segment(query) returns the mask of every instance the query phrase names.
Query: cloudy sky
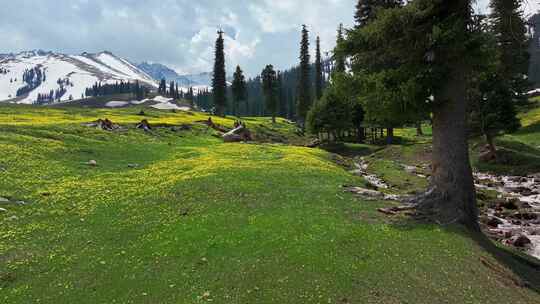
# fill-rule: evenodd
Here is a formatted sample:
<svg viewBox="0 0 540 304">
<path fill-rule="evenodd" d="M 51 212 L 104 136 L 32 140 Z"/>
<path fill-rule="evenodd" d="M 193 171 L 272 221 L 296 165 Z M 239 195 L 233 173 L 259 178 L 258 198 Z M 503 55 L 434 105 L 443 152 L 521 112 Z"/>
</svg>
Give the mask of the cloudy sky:
<svg viewBox="0 0 540 304">
<path fill-rule="evenodd" d="M 322 51 L 333 49 L 337 24 L 344 23 L 346 27 L 352 24 L 356 0 L 312 0 L 308 1 L 284 0 L 164 0 L 157 1 L 137 0 L 22 0 L 10 1 L 4 0 L 0 12 L 0 54 L 33 49 L 42 49 L 74 54 L 107 50 L 135 62 L 146 61 L 164 63 L 182 73 L 194 73 L 212 70 L 213 48 L 217 28 L 222 27 L 226 33 L 227 66 L 230 71 L 238 63 L 252 76 L 260 72 L 266 64 L 273 64 L 280 69 L 288 68 L 296 63 L 298 55 L 299 31 L 301 24 L 308 24 L 312 35 L 321 35 Z M 536 0 L 529 0 L 525 9 L 529 13 L 539 8 Z M 486 3 L 490 0 L 479 0 L 477 6 L 479 10 L 486 10 Z"/>
</svg>

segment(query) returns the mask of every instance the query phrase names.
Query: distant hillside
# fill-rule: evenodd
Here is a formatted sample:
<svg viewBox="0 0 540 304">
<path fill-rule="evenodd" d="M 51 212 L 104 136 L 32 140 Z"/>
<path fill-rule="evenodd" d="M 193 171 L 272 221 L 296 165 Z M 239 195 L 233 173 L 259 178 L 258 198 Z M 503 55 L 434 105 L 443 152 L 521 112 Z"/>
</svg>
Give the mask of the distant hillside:
<svg viewBox="0 0 540 304">
<path fill-rule="evenodd" d="M 212 79 L 212 73 L 208 72 L 197 74 L 180 75 L 172 69 L 162 64 L 158 63 L 152 63 L 144 62 L 137 65 L 138 68 L 145 72 L 152 77 L 157 81 L 165 78 L 168 82 L 172 81 L 177 82 L 179 86 L 186 88 L 193 87 L 210 87 Z"/>
<path fill-rule="evenodd" d="M 152 77 L 128 61 L 109 52 L 102 52 L 95 54 L 84 53 L 80 55 L 68 55 L 59 53 L 40 51 L 27 51 L 16 54 L 0 54 L 0 101 L 8 101 L 26 104 L 34 104 L 40 95 L 54 96 L 52 101 L 56 102 L 69 100 L 73 98 L 78 99 L 84 95 L 86 88 L 90 87 L 97 82 L 113 84 L 120 81 L 129 82 L 139 81 L 143 85 L 157 87 L 156 83 Z"/>
</svg>

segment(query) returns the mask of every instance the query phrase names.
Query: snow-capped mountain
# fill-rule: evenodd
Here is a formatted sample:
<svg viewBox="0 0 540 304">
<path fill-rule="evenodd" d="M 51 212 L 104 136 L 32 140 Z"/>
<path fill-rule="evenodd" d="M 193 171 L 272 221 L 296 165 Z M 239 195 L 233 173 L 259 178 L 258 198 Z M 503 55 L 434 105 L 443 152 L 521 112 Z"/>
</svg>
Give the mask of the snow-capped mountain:
<svg viewBox="0 0 540 304">
<path fill-rule="evenodd" d="M 87 88 L 91 87 L 97 82 L 114 84 L 119 81 L 130 82 L 138 81 L 142 84 L 153 87 L 157 87 L 155 80 L 149 75 L 128 61 L 109 52 L 102 52 L 95 54 L 84 53 L 80 55 L 69 55 L 58 53 L 39 51 L 27 51 L 16 54 L 0 54 L 0 101 L 8 101 L 27 104 L 32 104 L 36 102 L 39 95 L 48 95 L 53 92 L 60 97 L 56 100 L 65 101 L 71 99 L 78 99 L 83 96 Z"/>
<path fill-rule="evenodd" d="M 210 87 L 212 79 L 212 73 L 208 72 L 197 74 L 180 75 L 172 69 L 162 64 L 156 63 L 152 63 L 144 62 L 137 65 L 137 67 L 145 72 L 151 76 L 157 81 L 164 79 L 168 82 L 173 81 L 178 83 L 178 85 L 184 88 L 195 87 L 201 88 L 202 87 Z"/>
<path fill-rule="evenodd" d="M 184 75 L 184 77 L 188 78 L 192 82 L 197 84 L 197 86 L 206 86 L 210 87 L 212 84 L 213 73 L 209 72 L 202 72 L 204 73 L 196 74 Z"/>
<path fill-rule="evenodd" d="M 166 79 L 167 82 L 173 81 L 178 83 L 182 87 L 188 87 L 194 84 L 188 78 L 180 75 L 172 69 L 162 64 L 156 63 L 152 63 L 144 62 L 137 65 L 137 67 L 151 76 L 154 80 L 159 81 L 162 79 Z"/>
</svg>

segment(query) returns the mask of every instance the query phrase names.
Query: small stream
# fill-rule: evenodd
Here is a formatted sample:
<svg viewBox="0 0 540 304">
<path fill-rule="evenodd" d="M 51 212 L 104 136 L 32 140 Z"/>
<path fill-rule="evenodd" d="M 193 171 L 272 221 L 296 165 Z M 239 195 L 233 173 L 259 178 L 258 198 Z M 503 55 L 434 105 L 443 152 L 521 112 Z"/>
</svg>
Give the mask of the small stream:
<svg viewBox="0 0 540 304">
<path fill-rule="evenodd" d="M 530 176 L 526 177 L 514 176 L 499 176 L 483 173 L 474 173 L 475 182 L 477 189 L 484 189 L 496 191 L 500 200 L 512 209 L 516 207 L 513 211 L 505 210 L 500 206 L 495 206 L 487 209 L 487 215 L 490 219 L 494 219 L 488 227 L 489 231 L 499 236 L 504 243 L 511 245 L 519 236 L 524 236 L 532 243 L 523 247 L 529 254 L 540 259 L 540 176 Z"/>
<path fill-rule="evenodd" d="M 371 174 L 370 175 L 367 171 L 369 164 L 363 159 L 365 158 L 361 158 L 357 160 L 359 161 L 358 162 L 354 162 L 355 168 L 351 173 L 356 174 L 354 175 L 362 176 L 369 184 L 373 186 L 377 189 L 388 189 L 389 187 L 384 181 L 375 175 Z"/>
</svg>

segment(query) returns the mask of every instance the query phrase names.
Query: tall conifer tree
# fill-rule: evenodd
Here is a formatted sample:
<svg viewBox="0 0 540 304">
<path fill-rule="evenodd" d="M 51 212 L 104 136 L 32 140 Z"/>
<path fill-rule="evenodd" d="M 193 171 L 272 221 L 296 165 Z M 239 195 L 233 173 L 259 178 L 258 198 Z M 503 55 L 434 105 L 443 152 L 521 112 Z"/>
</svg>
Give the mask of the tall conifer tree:
<svg viewBox="0 0 540 304">
<path fill-rule="evenodd" d="M 159 88 L 158 89 L 158 93 L 162 95 L 166 95 L 166 82 L 165 78 L 162 78 L 160 82 Z"/>
<path fill-rule="evenodd" d="M 359 0 L 356 6 L 356 12 L 354 17 L 355 21 L 355 27 L 358 28 L 366 25 L 375 18 L 376 10 L 379 8 L 387 9 L 390 8 L 394 8 L 402 5 L 404 1 L 400 0 Z"/>
<path fill-rule="evenodd" d="M 215 46 L 215 58 L 213 74 L 212 85 L 213 91 L 214 105 L 216 109 L 216 114 L 220 116 L 224 115 L 226 104 L 227 106 L 227 98 L 225 60 L 223 31 L 219 29 L 218 36 Z"/>
<path fill-rule="evenodd" d="M 321 98 L 323 93 L 323 79 L 322 62 L 320 44 L 320 39 L 319 35 L 316 39 L 316 50 L 315 71 L 315 96 L 317 100 Z"/>
<path fill-rule="evenodd" d="M 232 92 L 233 100 L 233 115 L 237 116 L 238 112 L 239 104 L 242 102 L 247 102 L 247 90 L 245 77 L 241 68 L 238 65 L 233 76 L 233 80 L 231 88 Z"/>
<path fill-rule="evenodd" d="M 175 85 L 174 81 L 170 81 L 168 95 L 171 98 L 175 98 Z"/>
<path fill-rule="evenodd" d="M 334 50 L 334 58 L 335 64 L 334 71 L 340 73 L 342 73 L 346 71 L 345 60 L 345 55 L 343 51 L 344 43 L 343 28 L 343 24 L 340 24 L 338 28 L 337 35 L 336 43 L 336 47 Z"/>
<path fill-rule="evenodd" d="M 373 4 L 374 0 L 358 0 L 357 4 L 356 5 L 356 12 L 354 17 L 355 21 L 355 27 L 359 28 L 367 24 L 369 20 L 373 16 L 374 12 L 374 9 Z"/>
<path fill-rule="evenodd" d="M 309 32 L 305 24 L 302 27 L 300 58 L 300 69 L 298 78 L 297 107 L 297 118 L 300 124 L 304 126 L 307 113 L 312 103 L 311 91 L 310 68 L 309 40 Z"/>
<path fill-rule="evenodd" d="M 514 92 L 516 102 L 525 103 L 527 100 L 526 94 L 528 85 L 526 78 L 528 72 L 530 56 L 528 52 L 529 42 L 527 35 L 527 29 L 526 22 L 523 17 L 522 6 L 524 0 L 491 0 L 490 6 L 492 10 L 491 18 L 496 39 L 499 51 L 499 72 L 502 78 L 507 80 L 509 86 Z"/>
<path fill-rule="evenodd" d="M 283 77 L 282 72 L 278 71 L 277 73 L 276 84 L 277 95 L 278 109 L 278 113 L 280 117 L 286 117 L 287 115 L 287 104 L 285 91 L 283 87 Z"/>
<path fill-rule="evenodd" d="M 275 123 L 276 121 L 276 117 L 278 109 L 278 94 L 277 89 L 278 91 L 277 75 L 272 65 L 267 65 L 263 71 L 261 75 L 264 95 L 265 97 L 265 104 L 267 111 L 269 111 L 272 117 L 272 122 Z"/>
<path fill-rule="evenodd" d="M 498 153 L 495 144 L 494 138 L 504 132 L 510 133 L 519 130 L 520 122 L 517 116 L 516 103 L 526 102 L 527 81 L 525 76 L 528 69 L 527 39 L 525 22 L 522 17 L 520 8 L 522 0 L 491 0 L 492 13 L 490 17 L 491 22 L 487 27 L 482 17 L 473 24 L 474 32 L 484 44 L 483 60 L 476 64 L 477 68 L 476 75 L 469 85 L 469 96 L 471 103 L 471 121 L 474 127 L 480 131 L 485 136 L 489 150 L 487 154 L 482 155 L 482 160 L 497 160 Z"/>
</svg>

